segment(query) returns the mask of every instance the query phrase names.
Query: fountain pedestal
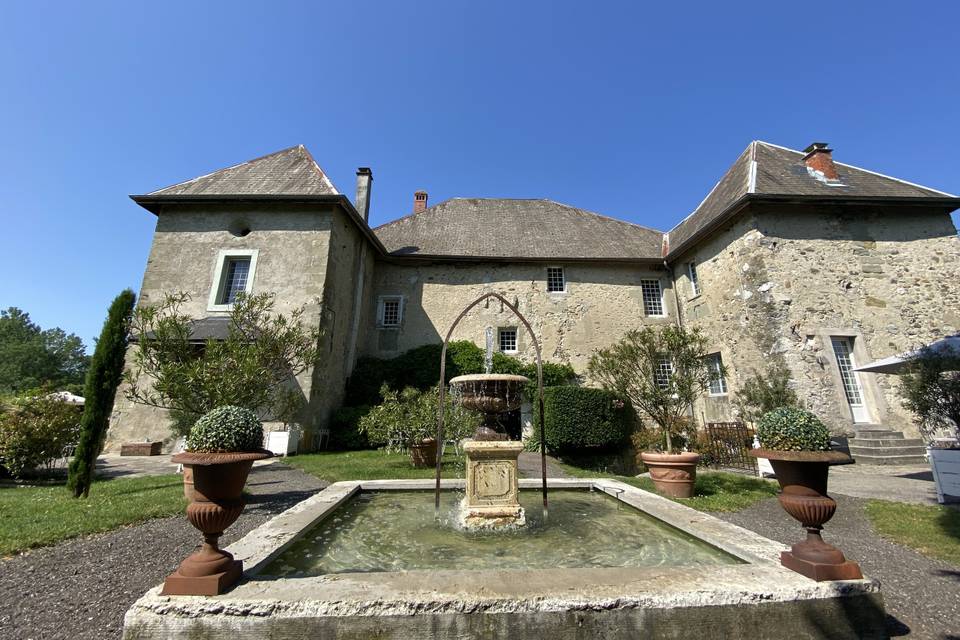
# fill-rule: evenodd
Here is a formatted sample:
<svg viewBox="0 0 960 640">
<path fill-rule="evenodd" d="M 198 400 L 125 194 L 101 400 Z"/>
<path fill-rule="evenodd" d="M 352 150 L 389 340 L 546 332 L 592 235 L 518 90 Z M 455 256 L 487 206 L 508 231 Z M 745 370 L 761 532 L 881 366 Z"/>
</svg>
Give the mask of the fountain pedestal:
<svg viewBox="0 0 960 640">
<path fill-rule="evenodd" d="M 474 529 L 496 529 L 523 525 L 525 521 L 524 511 L 518 501 L 518 457 L 523 448 L 523 443 L 504 440 L 467 440 L 463 447 L 466 458 L 466 495 L 461 505 L 460 516 L 461 523 L 464 527 Z"/>
</svg>

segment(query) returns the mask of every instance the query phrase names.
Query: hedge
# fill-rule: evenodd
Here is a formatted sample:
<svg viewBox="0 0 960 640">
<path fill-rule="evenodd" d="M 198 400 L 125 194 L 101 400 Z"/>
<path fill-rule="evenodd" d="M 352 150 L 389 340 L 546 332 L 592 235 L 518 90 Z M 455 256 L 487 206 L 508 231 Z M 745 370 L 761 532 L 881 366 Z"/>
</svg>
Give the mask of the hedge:
<svg viewBox="0 0 960 640">
<path fill-rule="evenodd" d="M 544 390 L 546 448 L 555 453 L 567 453 L 580 450 L 612 448 L 626 443 L 633 429 L 632 411 L 628 403 L 606 390 L 573 386 L 551 386 Z M 539 407 L 534 403 L 533 441 L 539 444 L 538 421 Z"/>
</svg>

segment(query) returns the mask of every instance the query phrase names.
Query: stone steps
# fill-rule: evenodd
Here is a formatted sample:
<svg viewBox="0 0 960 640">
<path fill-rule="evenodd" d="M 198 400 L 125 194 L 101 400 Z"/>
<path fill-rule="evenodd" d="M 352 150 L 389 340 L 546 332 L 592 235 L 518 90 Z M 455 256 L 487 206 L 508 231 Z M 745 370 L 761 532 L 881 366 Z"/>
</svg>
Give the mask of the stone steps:
<svg viewBox="0 0 960 640">
<path fill-rule="evenodd" d="M 850 453 L 858 464 L 897 465 L 924 464 L 926 460 L 923 440 L 912 438 L 905 438 L 902 432 L 871 425 L 867 428 L 858 430 L 856 436 L 848 441 Z"/>
</svg>

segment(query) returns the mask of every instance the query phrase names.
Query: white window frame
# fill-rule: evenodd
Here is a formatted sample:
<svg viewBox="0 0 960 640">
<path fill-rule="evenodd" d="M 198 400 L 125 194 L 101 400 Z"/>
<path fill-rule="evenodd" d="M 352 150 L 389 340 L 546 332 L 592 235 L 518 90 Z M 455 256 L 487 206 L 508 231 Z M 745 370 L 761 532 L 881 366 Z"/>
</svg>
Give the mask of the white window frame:
<svg viewBox="0 0 960 640">
<path fill-rule="evenodd" d="M 546 268 L 547 275 L 546 279 L 547 287 L 547 292 L 551 294 L 559 294 L 567 292 L 567 284 L 564 267 L 555 265 L 551 265 Z M 550 290 L 550 271 L 554 269 L 559 270 L 563 286 L 563 288 L 559 290 Z"/>
<path fill-rule="evenodd" d="M 497 343 L 498 349 L 501 353 L 514 354 L 519 352 L 519 332 L 517 326 L 509 326 L 505 327 L 498 327 L 497 334 Z M 513 335 L 514 349 L 511 350 L 502 348 L 502 334 L 506 331 L 512 331 Z"/>
<path fill-rule="evenodd" d="M 711 397 L 720 397 L 728 395 L 728 387 L 724 376 L 718 375 L 717 378 L 712 378 L 708 387 L 708 395 Z M 708 365 L 712 374 L 718 374 L 722 366 L 722 355 L 719 351 L 708 355 Z M 719 391 L 714 391 L 714 384 L 717 383 Z"/>
<path fill-rule="evenodd" d="M 662 391 L 669 389 L 670 385 L 670 380 L 674 373 L 674 369 L 672 359 L 667 354 L 661 354 L 658 358 L 654 366 L 654 381 L 658 389 Z M 666 371 L 666 379 L 661 383 L 661 374 Z"/>
<path fill-rule="evenodd" d="M 699 281 L 697 267 L 697 262 L 693 260 L 687 263 L 688 269 L 688 278 L 690 282 L 691 292 L 693 297 L 699 296 L 702 290 L 699 284 Z"/>
<path fill-rule="evenodd" d="M 393 329 L 399 328 L 402 324 L 404 315 L 404 297 L 401 295 L 383 295 L 378 297 L 377 312 L 377 324 L 378 328 Z M 386 304 L 389 301 L 396 301 L 398 304 L 397 323 L 393 324 L 386 324 L 385 320 Z"/>
<path fill-rule="evenodd" d="M 664 294 L 664 289 L 660 279 L 641 279 L 641 295 L 645 317 L 667 317 L 667 312 Z M 648 283 L 655 283 L 659 291 L 659 297 L 661 314 L 650 313 L 647 307 L 647 297 L 644 285 Z"/>
<path fill-rule="evenodd" d="M 233 304 L 220 304 L 219 301 L 225 284 L 226 266 L 230 259 L 239 258 L 249 258 L 250 264 L 244 293 L 251 294 L 256 271 L 259 249 L 222 249 L 218 253 L 214 266 L 212 284 L 208 300 L 207 311 L 229 311 L 233 308 Z"/>
</svg>

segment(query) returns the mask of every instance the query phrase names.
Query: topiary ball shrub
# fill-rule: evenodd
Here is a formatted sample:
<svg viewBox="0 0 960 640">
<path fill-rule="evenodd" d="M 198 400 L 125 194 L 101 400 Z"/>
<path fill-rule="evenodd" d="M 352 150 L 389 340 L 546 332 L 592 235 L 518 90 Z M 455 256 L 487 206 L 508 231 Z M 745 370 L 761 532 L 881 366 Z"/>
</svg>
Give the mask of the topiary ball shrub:
<svg viewBox="0 0 960 640">
<path fill-rule="evenodd" d="M 186 447 L 189 452 L 248 452 L 262 449 L 263 441 L 263 425 L 253 411 L 241 407 L 228 405 L 215 408 L 200 418 L 194 425 L 187 439 Z"/>
<path fill-rule="evenodd" d="M 783 451 L 825 451 L 830 449 L 830 432 L 817 416 L 810 412 L 796 407 L 781 407 L 765 413 L 757 423 L 757 435 L 762 448 Z"/>
<path fill-rule="evenodd" d="M 633 425 L 630 419 L 630 406 L 611 392 L 600 389 L 565 385 L 544 388 L 546 446 L 551 452 L 568 453 L 590 449 L 606 449 L 625 444 L 629 439 Z M 538 420 L 536 415 L 539 411 L 534 399 L 533 441 L 539 443 Z"/>
</svg>

